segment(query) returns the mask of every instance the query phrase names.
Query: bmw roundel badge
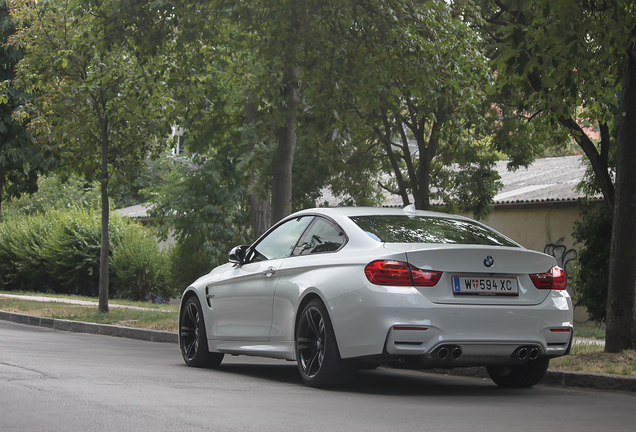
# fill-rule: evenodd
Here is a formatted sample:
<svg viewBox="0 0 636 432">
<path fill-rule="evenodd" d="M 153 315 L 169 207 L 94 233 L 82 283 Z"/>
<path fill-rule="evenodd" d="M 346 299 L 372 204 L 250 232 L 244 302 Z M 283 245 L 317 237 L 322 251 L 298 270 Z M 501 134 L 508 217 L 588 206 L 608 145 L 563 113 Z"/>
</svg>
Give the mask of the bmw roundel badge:
<svg viewBox="0 0 636 432">
<path fill-rule="evenodd" d="M 486 267 L 490 267 L 493 266 L 494 262 L 494 260 L 492 256 L 487 256 L 484 260 L 484 264 Z"/>
</svg>

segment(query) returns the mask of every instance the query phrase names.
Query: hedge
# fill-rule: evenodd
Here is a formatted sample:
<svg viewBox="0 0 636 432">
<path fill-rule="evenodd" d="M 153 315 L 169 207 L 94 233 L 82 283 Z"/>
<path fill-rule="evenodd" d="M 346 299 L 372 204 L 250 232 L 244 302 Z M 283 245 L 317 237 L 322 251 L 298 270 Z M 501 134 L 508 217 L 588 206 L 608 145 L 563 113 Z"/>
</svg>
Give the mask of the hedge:
<svg viewBox="0 0 636 432">
<path fill-rule="evenodd" d="M 32 215 L 11 215 L 0 222 L 0 289 L 73 294 L 98 296 L 101 220 L 98 211 L 87 209 L 74 208 L 49 211 Z M 161 253 L 157 242 L 143 227 L 127 218 L 111 215 L 109 225 L 110 241 L 109 292 L 112 297 L 139 299 L 150 294 L 167 298 L 175 295 L 175 290 L 168 287 L 168 277 L 170 264 L 169 253 Z"/>
</svg>

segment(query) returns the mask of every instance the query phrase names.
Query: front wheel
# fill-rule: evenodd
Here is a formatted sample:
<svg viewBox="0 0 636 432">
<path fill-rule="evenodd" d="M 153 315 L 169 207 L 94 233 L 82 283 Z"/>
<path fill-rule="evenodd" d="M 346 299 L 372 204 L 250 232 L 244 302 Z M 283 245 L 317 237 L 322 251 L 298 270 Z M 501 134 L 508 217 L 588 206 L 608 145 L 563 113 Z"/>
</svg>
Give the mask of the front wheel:
<svg viewBox="0 0 636 432">
<path fill-rule="evenodd" d="M 531 387 L 541 381 L 545 374 L 549 366 L 550 358 L 537 358 L 539 359 L 529 361 L 521 365 L 501 366 L 491 366 L 486 368 L 489 376 L 498 386 L 506 388 L 522 388 Z"/>
<path fill-rule="evenodd" d="M 350 383 L 355 375 L 357 361 L 349 359 L 341 359 L 332 326 L 326 308 L 320 300 L 313 300 L 306 305 L 299 316 L 295 334 L 296 350 L 299 371 L 304 382 L 311 387 L 325 388 L 342 386 Z"/>
<path fill-rule="evenodd" d="M 216 367 L 223 361 L 224 353 L 209 353 L 207 345 L 207 338 L 204 320 L 200 303 L 196 295 L 188 297 L 181 309 L 181 313 L 179 321 L 179 339 L 180 347 L 184 361 L 188 366 L 197 367 Z"/>
</svg>

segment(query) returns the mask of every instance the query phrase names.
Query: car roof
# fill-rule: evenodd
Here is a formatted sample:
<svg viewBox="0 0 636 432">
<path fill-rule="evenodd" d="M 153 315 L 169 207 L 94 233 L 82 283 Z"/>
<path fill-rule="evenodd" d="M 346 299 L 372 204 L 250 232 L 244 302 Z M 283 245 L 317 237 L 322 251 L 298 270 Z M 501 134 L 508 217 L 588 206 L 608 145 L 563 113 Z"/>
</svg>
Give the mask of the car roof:
<svg viewBox="0 0 636 432">
<path fill-rule="evenodd" d="M 469 219 L 462 216 L 430 211 L 416 210 L 412 205 L 404 208 L 388 207 L 325 207 L 302 210 L 291 216 L 306 214 L 322 214 L 334 217 L 338 216 L 351 217 L 360 216 L 395 215 L 404 216 L 406 215 L 411 216 L 415 215 L 420 216 L 449 218 L 466 220 Z"/>
</svg>

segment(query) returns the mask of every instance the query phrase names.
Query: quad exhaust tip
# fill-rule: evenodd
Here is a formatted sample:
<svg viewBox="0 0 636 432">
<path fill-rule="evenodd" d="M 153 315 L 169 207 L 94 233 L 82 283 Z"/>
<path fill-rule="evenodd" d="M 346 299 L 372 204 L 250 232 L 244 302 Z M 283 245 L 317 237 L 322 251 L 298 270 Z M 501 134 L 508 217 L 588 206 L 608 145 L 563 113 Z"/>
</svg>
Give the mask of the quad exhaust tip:
<svg viewBox="0 0 636 432">
<path fill-rule="evenodd" d="M 437 355 L 440 360 L 447 360 L 449 357 L 455 360 L 459 359 L 461 356 L 463 351 L 461 347 L 457 346 L 449 345 L 448 346 L 444 345 L 439 348 L 437 352 Z"/>
<path fill-rule="evenodd" d="M 455 347 L 451 352 L 451 357 L 454 359 L 458 359 L 462 354 L 462 348 L 458 346 L 459 347 Z"/>
<path fill-rule="evenodd" d="M 539 349 L 535 347 L 530 350 L 529 355 L 530 360 L 534 360 L 538 358 L 539 354 Z"/>
<path fill-rule="evenodd" d="M 523 361 L 528 360 L 534 360 L 538 358 L 540 353 L 539 348 L 534 346 L 521 346 L 513 353 L 513 357 Z"/>
</svg>

